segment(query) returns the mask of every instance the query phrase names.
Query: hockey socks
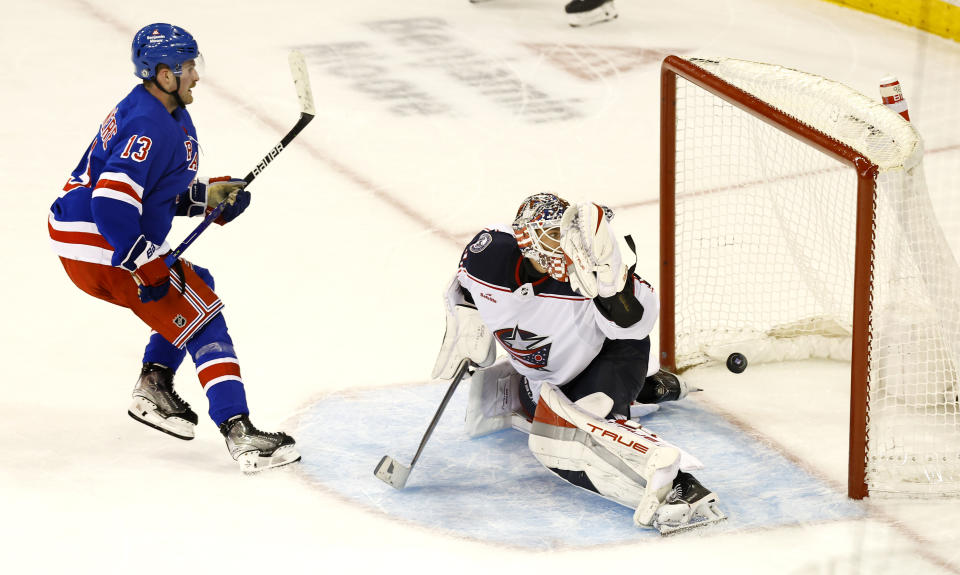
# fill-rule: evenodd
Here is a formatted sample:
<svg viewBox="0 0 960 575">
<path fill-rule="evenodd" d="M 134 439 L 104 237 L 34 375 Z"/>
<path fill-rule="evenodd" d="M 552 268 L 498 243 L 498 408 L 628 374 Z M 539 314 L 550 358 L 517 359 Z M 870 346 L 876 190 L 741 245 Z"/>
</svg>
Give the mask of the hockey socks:
<svg viewBox="0 0 960 575">
<path fill-rule="evenodd" d="M 187 349 L 193 358 L 201 385 L 204 389 L 209 402 L 209 416 L 218 427 L 232 416 L 249 413 L 238 361 L 223 315 L 218 315 L 187 343 Z"/>
<path fill-rule="evenodd" d="M 175 346 L 168 342 L 162 335 L 155 331 L 152 331 L 147 345 L 145 349 L 142 364 L 158 364 L 167 367 L 176 372 L 186 355 L 186 351 Z"/>
</svg>

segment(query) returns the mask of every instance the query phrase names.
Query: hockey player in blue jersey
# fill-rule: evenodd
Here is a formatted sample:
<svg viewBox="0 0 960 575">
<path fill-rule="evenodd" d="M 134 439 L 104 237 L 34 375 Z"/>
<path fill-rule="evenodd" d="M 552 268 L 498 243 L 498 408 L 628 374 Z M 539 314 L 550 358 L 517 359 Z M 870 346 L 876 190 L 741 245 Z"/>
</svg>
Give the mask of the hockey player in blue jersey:
<svg viewBox="0 0 960 575">
<path fill-rule="evenodd" d="M 201 57 L 196 40 L 183 28 L 158 22 L 138 30 L 132 43 L 132 60 L 140 83 L 110 111 L 49 212 L 48 227 L 53 247 L 73 283 L 90 295 L 129 309 L 153 330 L 144 351 L 142 371 L 134 389 L 129 414 L 134 419 L 180 439 L 193 439 L 198 416 L 173 388 L 174 374 L 189 352 L 209 402 L 209 415 L 225 438 L 229 452 L 244 471 L 255 471 L 299 461 L 300 457 L 290 435 L 260 431 L 250 421 L 239 365 L 209 270 L 179 258 L 169 269 L 162 257 L 171 250 L 167 240 L 174 216 L 201 216 L 224 200 L 226 204 L 217 223 L 226 224 L 241 214 L 251 202 L 243 180 L 197 177 L 200 146 L 187 106 L 194 101 L 193 90 L 200 79 Z"/>
<path fill-rule="evenodd" d="M 458 270 L 446 293 L 447 328 L 433 375 L 449 379 L 465 357 L 481 368 L 473 375 L 467 416 L 468 430 L 491 431 L 502 425 L 505 410 L 524 412 L 532 421 L 517 426 L 530 433 L 528 445 L 538 460 L 561 479 L 634 509 L 635 524 L 667 532 L 724 519 L 715 496 L 688 472 L 703 466 L 695 457 L 630 419 L 632 406 L 681 399 L 689 392 L 684 380 L 659 368 L 659 361 L 650 352 L 650 335 L 659 314 L 659 301 L 651 286 L 634 273 L 636 258 L 631 238 L 617 235 L 609 222 L 612 212 L 590 202 L 574 205 L 553 194 L 541 193 L 525 199 L 511 225 L 494 226 L 479 232 L 464 250 Z M 507 356 L 495 363 L 497 343 Z"/>
</svg>

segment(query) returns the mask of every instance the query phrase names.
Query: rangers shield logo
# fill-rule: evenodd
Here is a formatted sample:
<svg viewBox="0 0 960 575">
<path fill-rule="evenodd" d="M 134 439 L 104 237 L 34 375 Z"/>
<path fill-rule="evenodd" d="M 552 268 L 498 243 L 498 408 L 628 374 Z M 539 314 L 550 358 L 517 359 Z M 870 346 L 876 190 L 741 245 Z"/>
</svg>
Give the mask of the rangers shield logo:
<svg viewBox="0 0 960 575">
<path fill-rule="evenodd" d="M 551 343 L 542 343 L 549 339 L 524 330 L 517 327 L 497 330 L 494 334 L 505 350 L 516 360 L 525 366 L 534 369 L 546 371 L 548 362 Z"/>
</svg>

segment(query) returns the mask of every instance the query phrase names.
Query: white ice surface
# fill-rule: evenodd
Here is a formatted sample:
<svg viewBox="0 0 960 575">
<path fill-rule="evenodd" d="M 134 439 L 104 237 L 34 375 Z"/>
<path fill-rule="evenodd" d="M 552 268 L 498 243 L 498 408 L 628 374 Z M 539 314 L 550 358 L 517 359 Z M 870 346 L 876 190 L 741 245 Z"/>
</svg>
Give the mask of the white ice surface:
<svg viewBox="0 0 960 575">
<path fill-rule="evenodd" d="M 642 244 L 638 271 L 657 285 L 658 54 L 719 55 L 774 62 L 831 77 L 873 96 L 883 75 L 898 74 L 934 161 L 955 167 L 960 132 L 941 119 L 956 106 L 960 45 L 882 19 L 815 0 L 620 1 L 618 21 L 577 31 L 566 26 L 559 0 L 428 1 L 118 2 L 83 0 L 5 2 L 0 13 L 0 102 L 5 113 L 0 154 L 4 310 L 0 340 L 0 435 L 5 441 L 0 473 L 0 567 L 3 573 L 340 572 L 500 572 L 617 571 L 701 573 L 957 573 L 960 569 L 960 502 L 867 502 L 863 519 L 833 520 L 539 552 L 451 535 L 365 506 L 310 480 L 297 470 L 245 478 L 237 471 L 213 425 L 202 419 L 196 441 L 180 442 L 135 423 L 125 413 L 147 332 L 129 312 L 92 299 L 72 286 L 47 245 L 46 211 L 108 110 L 134 85 L 128 54 L 133 32 L 150 21 L 174 21 L 198 36 L 207 64 L 192 110 L 203 147 L 201 173 L 243 175 L 295 120 L 298 109 L 284 54 L 295 45 L 307 51 L 318 107 L 317 120 L 258 180 L 252 209 L 229 227 L 210 229 L 188 252 L 189 259 L 212 268 L 242 364 L 254 421 L 263 428 L 292 430 L 314 402 L 338 394 L 379 392 L 385 405 L 428 376 L 443 329 L 440 296 L 466 240 L 483 225 L 508 220 L 521 197 L 544 189 L 620 207 L 616 222 Z M 697 374 L 697 407 L 715 411 L 843 493 L 846 455 L 846 377 L 836 365 L 753 366 L 740 376 L 718 371 Z M 455 76 L 468 70 L 521 82 L 526 96 L 513 102 Z M 576 120 L 534 123 L 529 106 L 545 96 L 576 112 Z M 432 37 L 389 34 L 383 21 L 434 17 Z M 188 365 L 179 371 L 178 389 L 202 413 L 206 403 Z M 446 109 L 444 114 L 399 116 L 397 95 Z M 343 411 L 337 421 L 354 421 L 358 429 L 379 425 L 368 413 Z M 178 222 L 170 237 L 175 244 L 197 222 Z M 409 427 L 416 438 L 433 407 Z M 348 51 L 343 43 L 363 43 L 365 51 Z"/>
</svg>

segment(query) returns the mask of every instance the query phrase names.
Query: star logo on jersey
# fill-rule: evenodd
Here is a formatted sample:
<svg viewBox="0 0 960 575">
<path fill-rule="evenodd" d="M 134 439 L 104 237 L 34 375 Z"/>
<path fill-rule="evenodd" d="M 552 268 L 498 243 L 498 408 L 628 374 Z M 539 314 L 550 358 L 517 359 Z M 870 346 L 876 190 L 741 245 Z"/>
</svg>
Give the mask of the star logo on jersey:
<svg viewBox="0 0 960 575">
<path fill-rule="evenodd" d="M 525 366 L 534 369 L 546 371 L 548 362 L 551 343 L 542 343 L 549 338 L 539 335 L 516 327 L 497 330 L 494 334 L 505 350 L 516 360 Z"/>
</svg>

